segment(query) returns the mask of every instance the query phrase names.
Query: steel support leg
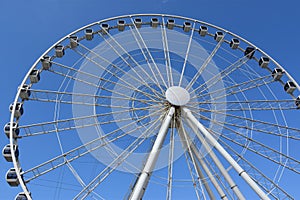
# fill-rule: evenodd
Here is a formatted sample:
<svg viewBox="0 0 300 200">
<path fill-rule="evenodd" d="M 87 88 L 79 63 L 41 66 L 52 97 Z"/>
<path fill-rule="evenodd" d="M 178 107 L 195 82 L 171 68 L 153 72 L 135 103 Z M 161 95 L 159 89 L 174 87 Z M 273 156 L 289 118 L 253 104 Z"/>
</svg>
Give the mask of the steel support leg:
<svg viewBox="0 0 300 200">
<path fill-rule="evenodd" d="M 244 200 L 246 199 L 239 189 L 238 187 L 232 179 L 220 160 L 217 156 L 211 149 L 209 145 L 202 135 L 200 134 L 198 134 L 198 128 L 189 120 L 187 120 L 188 124 L 193 130 L 196 134 L 201 143 L 207 152 L 208 154 L 214 162 L 229 185 L 232 190 L 238 198 L 240 200 Z M 199 156 L 199 152 L 195 154 Z M 224 195 L 220 196 L 223 197 L 223 196 Z"/>
<path fill-rule="evenodd" d="M 185 149 L 186 148 L 188 151 L 188 153 L 192 160 L 193 160 L 193 164 L 195 165 L 195 169 L 201 181 L 205 188 L 210 199 L 210 200 L 214 200 L 216 199 L 213 193 L 206 180 L 204 180 L 204 175 L 201 170 L 197 162 L 195 162 L 195 156 L 193 152 L 192 151 L 191 147 L 192 143 L 189 141 L 191 141 L 186 132 L 181 122 L 177 122 L 177 129 L 182 142 Z"/>
<path fill-rule="evenodd" d="M 202 159 L 199 154 L 199 152 L 197 152 L 197 150 L 194 144 L 191 144 L 191 148 L 193 153 L 202 167 L 205 172 L 211 181 L 213 185 L 216 189 L 219 194 L 221 199 L 224 200 L 228 200 L 227 196 L 226 195 L 219 184 L 218 183 L 214 176 L 211 172 L 209 168 L 208 168 L 206 164 Z"/>
<path fill-rule="evenodd" d="M 228 200 L 227 196 L 226 195 L 219 184 L 218 183 L 214 176 L 206 164 L 203 160 L 203 159 L 197 149 L 194 143 L 190 142 L 189 144 L 191 148 L 192 153 L 200 164 L 203 169 L 211 181 L 213 185 L 219 194 L 221 199 L 224 200 Z M 189 141 L 192 141 L 188 134 L 187 136 Z M 192 128 L 194 132 L 198 130 L 194 130 L 194 127 L 190 127 Z M 203 145 L 205 144 L 201 141 Z"/>
<path fill-rule="evenodd" d="M 138 179 L 130 195 L 129 199 L 132 200 L 141 200 L 145 191 L 150 178 L 150 176 L 152 172 L 158 158 L 160 151 L 161 148 L 167 134 L 168 129 L 173 116 L 175 111 L 175 107 L 171 107 L 162 124 L 156 139 L 150 152 L 143 170 Z"/>
<path fill-rule="evenodd" d="M 213 145 L 215 149 L 219 151 L 221 154 L 230 164 L 237 172 L 248 184 L 258 195 L 261 199 L 265 200 L 269 200 L 269 198 L 255 182 L 244 170 L 231 156 L 218 142 L 209 132 L 194 116 L 188 108 L 182 108 L 182 110 L 186 118 L 190 120 L 202 133 L 211 145 Z M 199 133 L 196 130 L 195 134 Z"/>
<path fill-rule="evenodd" d="M 218 168 L 230 187 L 238 198 L 240 200 L 245 200 L 245 198 L 241 192 L 238 187 L 229 174 L 219 159 L 213 151 L 211 151 L 211 149 L 209 145 L 202 135 L 198 133 L 198 130 L 196 126 L 189 120 L 187 120 L 189 126 L 193 129 L 194 133 L 195 133 L 203 146 Z M 199 155 L 199 153 L 196 153 L 196 155 Z M 223 195 L 220 197 L 224 197 L 224 195 Z"/>
</svg>

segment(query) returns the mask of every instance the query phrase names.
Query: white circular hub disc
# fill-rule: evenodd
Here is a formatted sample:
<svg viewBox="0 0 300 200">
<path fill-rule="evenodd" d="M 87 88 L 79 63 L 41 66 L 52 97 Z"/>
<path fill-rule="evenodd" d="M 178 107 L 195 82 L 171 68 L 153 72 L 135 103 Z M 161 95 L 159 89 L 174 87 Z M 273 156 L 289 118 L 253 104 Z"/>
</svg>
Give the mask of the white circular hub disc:
<svg viewBox="0 0 300 200">
<path fill-rule="evenodd" d="M 173 86 L 169 88 L 168 88 L 166 92 L 166 100 L 173 105 L 178 106 L 182 106 L 189 102 L 190 99 L 190 95 L 187 90 L 181 87 L 177 86 Z"/>
</svg>

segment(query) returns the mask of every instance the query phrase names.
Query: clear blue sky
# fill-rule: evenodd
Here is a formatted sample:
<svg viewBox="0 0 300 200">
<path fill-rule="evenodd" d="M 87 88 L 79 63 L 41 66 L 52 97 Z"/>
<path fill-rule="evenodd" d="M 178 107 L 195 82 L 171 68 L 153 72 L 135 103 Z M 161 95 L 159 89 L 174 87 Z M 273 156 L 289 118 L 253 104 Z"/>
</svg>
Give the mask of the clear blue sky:
<svg viewBox="0 0 300 200">
<path fill-rule="evenodd" d="M 299 57 L 300 37 L 300 29 L 299 24 L 300 14 L 299 10 L 300 2 L 296 0 L 276 1 L 272 1 L 254 0 L 250 1 L 230 0 L 225 1 L 223 0 L 153 0 L 149 1 L 127 0 L 104 1 L 102 0 L 30 0 L 24 1 L 12 0 L 12 1 L 0 1 L 0 20 L 1 28 L 0 35 L 1 41 L 0 56 L 1 74 L 0 89 L 1 93 L 0 106 L 1 113 L 0 118 L 0 127 L 2 128 L 9 119 L 8 105 L 13 101 L 18 86 L 21 82 L 25 74 L 38 57 L 55 42 L 62 37 L 74 30 L 90 23 L 106 18 L 125 14 L 138 13 L 165 13 L 185 16 L 208 22 L 224 28 L 243 37 L 262 49 L 278 61 L 299 83 L 300 81 L 300 61 Z M 13 199 L 18 191 L 13 188 L 10 188 L 5 181 L 5 173 L 12 166 L 1 157 L 0 162 L 0 199 L 7 200 Z M 1 130 L 0 141 L 0 145 L 1 149 L 9 141 Z"/>
</svg>

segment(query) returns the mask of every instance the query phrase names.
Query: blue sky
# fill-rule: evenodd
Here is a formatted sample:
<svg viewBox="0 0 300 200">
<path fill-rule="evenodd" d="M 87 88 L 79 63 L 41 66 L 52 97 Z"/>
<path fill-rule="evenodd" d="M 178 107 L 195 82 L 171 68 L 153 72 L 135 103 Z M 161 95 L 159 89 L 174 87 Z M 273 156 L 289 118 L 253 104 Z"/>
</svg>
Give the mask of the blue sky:
<svg viewBox="0 0 300 200">
<path fill-rule="evenodd" d="M 208 22 L 224 28 L 243 37 L 262 49 L 278 61 L 299 83 L 300 81 L 300 61 L 299 57 L 300 37 L 300 31 L 299 24 L 300 14 L 299 9 L 300 5 L 299 1 L 294 0 L 280 1 L 270 1 L 254 0 L 250 1 L 230 0 L 198 1 L 187 0 L 183 1 L 177 0 L 155 0 L 149 1 L 127 0 L 106 1 L 100 0 L 87 0 L 83 1 L 75 0 L 44 0 L 40 1 L 34 0 L 20 1 L 17 0 L 13 1 L 0 1 L 0 19 L 1 29 L 0 33 L 1 43 L 0 54 L 1 76 L 0 86 L 1 94 L 0 107 L 1 113 L 0 118 L 0 128 L 9 120 L 8 106 L 13 101 L 17 88 L 27 71 L 39 56 L 55 42 L 62 37 L 74 30 L 90 23 L 106 18 L 125 14 L 138 13 L 165 13 L 185 16 Z M 11 167 L 11 163 L 6 163 L 5 159 L 0 159 L 0 198 L 4 200 L 13 199 L 17 192 L 14 188 L 10 188 L 5 181 L 5 172 Z M 3 132 L 0 136 L 0 148 L 9 142 Z"/>
</svg>

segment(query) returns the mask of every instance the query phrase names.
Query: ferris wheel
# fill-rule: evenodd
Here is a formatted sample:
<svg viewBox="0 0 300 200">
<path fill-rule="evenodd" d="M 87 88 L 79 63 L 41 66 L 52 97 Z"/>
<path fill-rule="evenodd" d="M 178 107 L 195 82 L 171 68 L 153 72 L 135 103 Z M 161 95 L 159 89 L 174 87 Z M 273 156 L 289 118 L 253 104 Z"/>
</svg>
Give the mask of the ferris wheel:
<svg viewBox="0 0 300 200">
<path fill-rule="evenodd" d="M 6 180 L 10 186 L 22 188 L 17 194 L 16 199 L 178 199 L 294 199 L 287 183 L 280 180 L 286 177 L 300 177 L 300 155 L 298 150 L 300 135 L 299 123 L 294 119 L 299 115 L 300 101 L 300 87 L 284 68 L 257 46 L 229 31 L 205 22 L 185 17 L 161 14 L 138 14 L 110 18 L 96 22 L 81 28 L 62 38 L 41 55 L 29 70 L 18 89 L 15 99 L 9 108 L 11 115 L 10 120 L 3 128 L 10 142 L 3 149 L 3 157 L 14 165 L 6 173 Z"/>
</svg>

